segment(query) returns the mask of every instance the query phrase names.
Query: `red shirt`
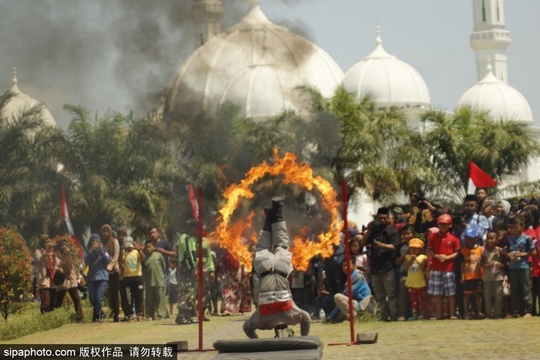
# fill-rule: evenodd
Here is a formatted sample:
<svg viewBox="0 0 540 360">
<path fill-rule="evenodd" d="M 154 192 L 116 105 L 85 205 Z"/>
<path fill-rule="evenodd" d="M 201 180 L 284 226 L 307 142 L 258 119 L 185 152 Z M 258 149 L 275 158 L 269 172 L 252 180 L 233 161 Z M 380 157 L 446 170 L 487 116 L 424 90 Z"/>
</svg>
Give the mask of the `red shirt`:
<svg viewBox="0 0 540 360">
<path fill-rule="evenodd" d="M 434 234 L 429 238 L 428 243 L 428 248 L 434 253 L 440 255 L 451 255 L 459 251 L 460 247 L 460 241 L 456 236 L 449 232 L 443 235 L 443 234 L 439 232 Z M 454 270 L 455 259 L 449 260 L 441 261 L 435 258 L 433 258 L 430 264 L 430 270 L 448 272 L 450 272 Z"/>
</svg>

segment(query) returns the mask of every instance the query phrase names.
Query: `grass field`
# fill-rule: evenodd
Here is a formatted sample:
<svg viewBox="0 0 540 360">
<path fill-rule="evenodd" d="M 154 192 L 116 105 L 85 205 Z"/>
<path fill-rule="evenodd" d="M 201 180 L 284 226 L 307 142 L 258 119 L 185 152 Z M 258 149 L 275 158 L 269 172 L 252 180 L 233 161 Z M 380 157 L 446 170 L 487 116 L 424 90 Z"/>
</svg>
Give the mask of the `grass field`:
<svg viewBox="0 0 540 360">
<path fill-rule="evenodd" d="M 334 324 L 326 324 L 316 321 L 312 322 L 311 335 L 319 336 L 324 344 L 323 359 L 512 359 L 540 359 L 540 343 L 539 339 L 540 317 L 499 320 L 446 320 L 442 321 L 430 320 L 386 323 L 377 321 L 356 322 L 354 333 L 378 333 L 378 340 L 376 344 L 364 345 L 330 345 L 334 343 L 348 343 L 350 339 L 350 329 L 348 323 Z M 91 323 L 69 324 L 53 330 L 45 331 L 13 340 L 0 342 L 0 344 L 159 344 L 187 339 L 190 350 L 198 350 L 198 324 L 186 325 L 176 325 L 172 319 L 126 323 L 114 323 L 109 319 L 102 323 L 95 324 Z M 204 322 L 203 350 L 211 349 L 214 341 L 220 339 L 241 339 L 246 338 L 241 329 L 243 322 L 249 315 L 244 316 L 212 317 L 210 322 Z M 217 354 L 212 351 L 191 351 L 178 354 L 178 359 L 211 359 Z M 269 331 L 258 331 L 260 337 L 272 337 L 274 333 Z M 299 334 L 299 327 L 292 328 Z"/>
</svg>

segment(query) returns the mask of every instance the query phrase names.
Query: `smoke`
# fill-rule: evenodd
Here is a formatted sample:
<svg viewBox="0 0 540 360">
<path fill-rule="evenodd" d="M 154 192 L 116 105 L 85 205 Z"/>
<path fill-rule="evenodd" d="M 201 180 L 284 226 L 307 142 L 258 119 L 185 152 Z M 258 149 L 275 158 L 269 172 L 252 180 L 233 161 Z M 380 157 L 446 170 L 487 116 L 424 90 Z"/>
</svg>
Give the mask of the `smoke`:
<svg viewBox="0 0 540 360">
<path fill-rule="evenodd" d="M 16 66 L 21 91 L 45 103 L 61 127 L 66 127 L 70 119 L 62 108 L 65 103 L 84 107 L 100 116 L 109 110 L 124 112 L 133 111 L 139 115 L 144 115 L 158 105 L 157 101 L 162 91 L 168 88 L 176 70 L 185 59 L 195 48 L 195 38 L 191 16 L 191 0 L 166 0 L 162 1 L 134 0 L 109 1 L 105 0 L 52 0 L 36 2 L 31 0 L 0 1 L 0 11 L 2 18 L 0 25 L 0 42 L 2 49 L 0 60 L 0 92 L 9 90 L 13 74 L 12 67 Z M 225 0 L 224 24 L 231 24 L 239 20 L 247 8 L 246 2 L 241 0 Z"/>
<path fill-rule="evenodd" d="M 2 18 L 0 25 L 0 42 L 2 49 L 0 60 L 0 92 L 7 91 L 11 87 L 12 67 L 16 66 L 21 91 L 45 103 L 61 127 L 66 128 L 70 120 L 68 115 L 62 108 L 64 104 L 82 106 L 101 117 L 110 110 L 126 113 L 130 111 L 141 116 L 158 107 L 161 94 L 168 89 L 176 71 L 182 63 L 195 49 L 196 42 L 191 15 L 192 0 L 119 0 L 114 2 L 106 0 L 52 0 L 36 2 L 32 0 L 0 1 L 0 11 Z M 223 0 L 224 12 L 222 22 L 224 30 L 239 21 L 247 11 L 247 0 Z M 302 22 L 297 20 L 271 19 L 306 37 L 310 37 L 308 27 Z M 295 5 L 297 1 L 279 0 L 287 5 Z"/>
</svg>

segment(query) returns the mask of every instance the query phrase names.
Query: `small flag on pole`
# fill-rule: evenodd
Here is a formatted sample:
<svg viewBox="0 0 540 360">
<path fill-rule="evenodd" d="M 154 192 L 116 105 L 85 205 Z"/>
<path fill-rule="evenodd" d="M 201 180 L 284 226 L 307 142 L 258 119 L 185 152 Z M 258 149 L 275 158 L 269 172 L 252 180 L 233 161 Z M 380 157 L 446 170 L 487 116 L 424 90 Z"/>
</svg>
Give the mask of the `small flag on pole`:
<svg viewBox="0 0 540 360">
<path fill-rule="evenodd" d="M 189 198 L 191 205 L 192 209 L 193 217 L 198 220 L 199 218 L 199 206 L 194 190 L 193 184 L 191 182 L 189 185 Z"/>
<path fill-rule="evenodd" d="M 469 178 L 468 185 L 467 194 L 475 194 L 476 188 L 488 188 L 497 186 L 497 181 L 490 176 L 486 173 L 471 160 L 469 163 Z"/>
<path fill-rule="evenodd" d="M 74 231 L 73 226 L 70 219 L 64 189 L 63 184 L 61 187 L 61 213 L 66 225 L 69 235 L 74 235 Z"/>
<path fill-rule="evenodd" d="M 63 185 L 61 187 L 61 214 L 65 222 L 66 227 L 69 234 L 74 241 L 78 249 L 79 256 L 82 258 L 84 254 L 84 249 L 81 243 L 75 235 L 73 226 L 70 219 L 65 193 Z"/>
</svg>

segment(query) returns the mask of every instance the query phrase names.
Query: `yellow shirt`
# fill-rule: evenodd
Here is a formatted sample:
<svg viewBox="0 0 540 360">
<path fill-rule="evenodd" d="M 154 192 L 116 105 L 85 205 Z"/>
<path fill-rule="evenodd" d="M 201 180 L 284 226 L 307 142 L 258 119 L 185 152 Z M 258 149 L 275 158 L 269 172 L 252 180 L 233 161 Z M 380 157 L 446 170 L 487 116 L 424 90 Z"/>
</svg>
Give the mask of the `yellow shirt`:
<svg viewBox="0 0 540 360">
<path fill-rule="evenodd" d="M 137 249 L 134 249 L 129 252 L 125 251 L 123 253 L 123 273 L 124 277 L 129 277 L 142 276 L 142 259 L 141 255 Z"/>
<path fill-rule="evenodd" d="M 416 259 L 411 265 L 408 270 L 406 279 L 405 286 L 409 288 L 419 288 L 426 287 L 425 275 L 423 270 L 421 269 L 420 265 L 427 260 L 427 256 L 423 254 L 418 254 Z M 406 254 L 405 259 L 406 261 L 410 261 L 411 257 L 411 254 Z"/>
</svg>

